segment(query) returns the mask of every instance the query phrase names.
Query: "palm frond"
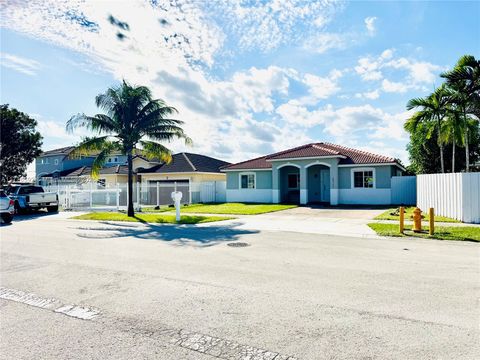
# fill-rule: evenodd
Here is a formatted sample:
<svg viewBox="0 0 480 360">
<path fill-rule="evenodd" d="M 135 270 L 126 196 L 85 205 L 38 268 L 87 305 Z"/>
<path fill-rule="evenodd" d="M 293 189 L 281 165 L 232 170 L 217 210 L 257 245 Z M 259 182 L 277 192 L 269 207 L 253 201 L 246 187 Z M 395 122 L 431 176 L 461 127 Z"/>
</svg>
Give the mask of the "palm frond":
<svg viewBox="0 0 480 360">
<path fill-rule="evenodd" d="M 166 163 L 170 163 L 172 160 L 172 155 L 170 150 L 161 144 L 153 141 L 142 140 L 140 143 L 142 147 L 141 152 L 147 159 L 151 160 L 156 158 Z"/>
<path fill-rule="evenodd" d="M 105 147 L 108 142 L 108 136 L 103 136 L 101 137 L 87 137 L 82 140 L 69 155 L 70 158 L 78 158 L 84 156 L 90 156 L 95 155 L 99 152 Z"/>
</svg>

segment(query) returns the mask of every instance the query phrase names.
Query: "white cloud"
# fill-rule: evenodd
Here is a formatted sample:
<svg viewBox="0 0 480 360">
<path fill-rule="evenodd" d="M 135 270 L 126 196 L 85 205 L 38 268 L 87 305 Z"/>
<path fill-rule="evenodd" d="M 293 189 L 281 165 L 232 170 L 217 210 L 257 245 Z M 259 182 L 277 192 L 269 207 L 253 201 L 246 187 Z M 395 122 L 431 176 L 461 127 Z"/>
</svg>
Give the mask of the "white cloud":
<svg viewBox="0 0 480 360">
<path fill-rule="evenodd" d="M 0 55 L 0 64 L 5 67 L 10 68 L 18 72 L 31 76 L 35 76 L 38 70 L 40 69 L 41 65 L 38 61 L 31 59 L 7 53 L 1 52 Z"/>
<path fill-rule="evenodd" d="M 384 113 L 383 120 L 382 124 L 379 125 L 369 137 L 375 139 L 385 140 L 386 139 L 393 139 L 401 141 L 405 141 L 408 140 L 408 135 L 404 129 L 403 125 L 408 118 L 411 117 L 414 111 L 406 111 L 401 113 L 393 114 Z"/>
<path fill-rule="evenodd" d="M 382 90 L 386 92 L 395 93 L 404 93 L 411 87 L 406 84 L 401 82 L 394 82 L 387 79 L 382 80 Z"/>
<path fill-rule="evenodd" d="M 322 33 L 309 38 L 305 42 L 304 47 L 305 49 L 316 53 L 321 54 L 333 49 L 343 49 L 347 47 L 353 40 L 350 34 L 330 33 Z"/>
<path fill-rule="evenodd" d="M 386 49 L 378 57 L 368 56 L 359 58 L 357 66 L 354 68 L 356 73 L 365 81 L 382 81 L 379 89 L 374 92 L 366 93 L 358 93 L 354 96 L 358 98 L 366 97 L 372 99 L 378 98 L 380 89 L 385 92 L 394 93 L 404 93 L 410 90 L 424 90 L 426 84 L 433 84 L 440 71 L 444 70 L 444 67 L 427 62 L 403 57 L 399 57 L 395 58 L 394 49 Z M 392 79 L 400 77 L 401 81 Z"/>
<path fill-rule="evenodd" d="M 409 112 L 393 113 L 386 112 L 369 104 L 358 106 L 348 106 L 336 108 L 330 105 L 312 110 L 310 110 L 294 101 L 291 101 L 278 107 L 277 112 L 285 122 L 291 126 L 296 126 L 299 132 L 304 128 L 311 128 L 315 126 L 322 126 L 323 132 L 333 137 L 337 143 L 351 146 L 362 147 L 358 144 L 365 144 L 368 139 L 383 140 L 381 141 L 390 140 L 402 143 L 402 149 L 399 153 L 403 152 L 404 144 L 408 137 L 406 133 L 403 129 L 403 124 L 407 118 L 411 115 Z M 381 150 L 380 153 L 386 153 Z"/>
<path fill-rule="evenodd" d="M 377 19 L 377 17 L 368 17 L 364 19 L 365 25 L 369 34 L 371 35 L 375 34 L 376 30 L 375 23 Z"/>
<path fill-rule="evenodd" d="M 306 85 L 308 89 L 309 94 L 310 95 L 298 100 L 305 104 L 316 104 L 320 99 L 324 99 L 328 98 L 340 90 L 338 83 L 338 81 L 343 75 L 341 71 L 334 69 L 326 77 L 322 77 L 308 73 L 303 76 L 302 82 Z"/>
<path fill-rule="evenodd" d="M 369 92 L 360 93 L 356 93 L 355 96 L 357 98 L 363 98 L 373 100 L 378 99 L 380 96 L 380 91 L 377 89 Z"/>
<path fill-rule="evenodd" d="M 368 81 L 372 81 L 379 80 L 383 78 L 383 76 L 380 70 L 381 65 L 379 62 L 372 59 L 368 57 L 363 57 L 358 60 L 358 65 L 354 68 L 357 74 L 359 74 L 363 80 Z"/>
<path fill-rule="evenodd" d="M 282 44 L 289 43 L 294 44 L 307 37 L 319 35 L 323 27 L 330 22 L 336 12 L 342 8 L 342 4 L 328 1 L 292 0 L 277 0 L 262 2 L 249 2 L 236 0 L 221 0 L 219 1 L 203 2 L 207 5 L 207 11 L 213 14 L 212 17 L 220 22 L 222 26 L 234 38 L 238 38 L 239 48 L 248 49 L 257 48 L 261 50 L 269 50 Z M 302 26 L 302 31 L 298 31 L 298 26 Z"/>
</svg>

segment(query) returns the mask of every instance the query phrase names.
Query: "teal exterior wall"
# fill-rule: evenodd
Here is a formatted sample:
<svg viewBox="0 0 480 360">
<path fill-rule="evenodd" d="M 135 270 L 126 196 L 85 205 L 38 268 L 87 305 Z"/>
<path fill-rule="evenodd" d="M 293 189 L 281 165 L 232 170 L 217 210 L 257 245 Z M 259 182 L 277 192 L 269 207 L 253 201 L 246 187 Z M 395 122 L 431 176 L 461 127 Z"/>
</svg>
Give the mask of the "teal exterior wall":
<svg viewBox="0 0 480 360">
<path fill-rule="evenodd" d="M 376 184 L 376 188 L 381 189 L 387 189 L 391 188 L 391 180 L 392 174 L 397 174 L 396 166 L 367 166 L 369 168 L 374 168 L 376 176 L 375 180 Z M 356 167 L 339 167 L 339 189 L 351 189 L 351 173 Z M 358 168 L 365 167 L 365 166 L 358 166 Z"/>
<path fill-rule="evenodd" d="M 227 172 L 226 175 L 226 188 L 229 189 L 238 189 L 239 187 L 239 172 Z"/>
<path fill-rule="evenodd" d="M 226 188 L 229 189 L 239 189 L 239 173 L 255 173 L 256 182 L 255 187 L 257 189 L 272 189 L 272 172 L 268 170 L 254 171 L 245 170 L 243 171 L 228 171 L 226 174 L 226 179 L 227 183 Z"/>
<path fill-rule="evenodd" d="M 382 189 L 391 188 L 391 166 L 381 166 L 379 167 L 375 167 L 376 171 L 376 188 Z"/>
</svg>

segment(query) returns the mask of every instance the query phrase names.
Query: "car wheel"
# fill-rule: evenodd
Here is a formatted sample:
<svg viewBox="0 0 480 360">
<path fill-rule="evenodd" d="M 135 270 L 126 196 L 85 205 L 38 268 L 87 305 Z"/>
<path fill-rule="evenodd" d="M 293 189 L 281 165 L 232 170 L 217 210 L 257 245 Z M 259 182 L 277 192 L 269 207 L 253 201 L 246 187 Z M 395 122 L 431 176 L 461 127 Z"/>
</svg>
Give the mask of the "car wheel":
<svg viewBox="0 0 480 360">
<path fill-rule="evenodd" d="M 56 206 L 51 206 L 47 207 L 47 211 L 50 213 L 54 212 L 58 212 L 58 207 L 59 209 L 58 205 Z"/>
<path fill-rule="evenodd" d="M 13 215 L 6 213 L 5 214 L 1 214 L 1 217 L 4 223 L 7 224 L 11 223 L 13 218 Z"/>
</svg>

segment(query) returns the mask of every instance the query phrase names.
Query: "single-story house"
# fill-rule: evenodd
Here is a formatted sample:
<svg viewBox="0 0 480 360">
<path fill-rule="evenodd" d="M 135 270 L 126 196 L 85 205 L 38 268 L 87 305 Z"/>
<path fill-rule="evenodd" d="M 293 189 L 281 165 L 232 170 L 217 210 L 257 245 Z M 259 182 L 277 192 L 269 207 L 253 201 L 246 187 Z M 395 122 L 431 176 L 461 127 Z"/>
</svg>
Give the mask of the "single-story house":
<svg viewBox="0 0 480 360">
<path fill-rule="evenodd" d="M 375 205 L 391 203 L 391 176 L 401 176 L 406 170 L 397 159 L 364 151 L 333 144 L 320 142 L 308 144 L 261 157 L 226 166 L 222 169 L 227 175 L 227 183 L 226 196 L 227 202 L 288 203 L 324 203 L 333 205 L 344 204 L 360 204 Z"/>
<path fill-rule="evenodd" d="M 142 188 L 148 189 L 152 194 L 148 199 L 154 199 L 153 193 L 156 193 L 156 186 L 171 188 L 175 186 L 186 195 L 181 201 L 193 203 L 204 201 L 201 197 L 200 192 L 200 186 L 207 183 L 214 184 L 213 192 L 217 189 L 217 182 L 219 187 L 223 186 L 223 191 L 225 187 L 226 174 L 220 170 L 224 167 L 230 165 L 230 163 L 217 159 L 203 155 L 184 152 L 172 155 L 172 162 L 168 164 L 162 163 L 147 169 L 137 168 L 137 175 L 138 179 L 142 184 Z M 164 191 L 162 196 L 170 196 L 170 191 Z M 214 196 L 214 199 L 218 198 Z"/>
</svg>

